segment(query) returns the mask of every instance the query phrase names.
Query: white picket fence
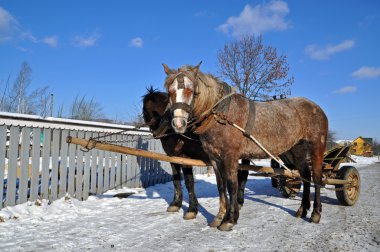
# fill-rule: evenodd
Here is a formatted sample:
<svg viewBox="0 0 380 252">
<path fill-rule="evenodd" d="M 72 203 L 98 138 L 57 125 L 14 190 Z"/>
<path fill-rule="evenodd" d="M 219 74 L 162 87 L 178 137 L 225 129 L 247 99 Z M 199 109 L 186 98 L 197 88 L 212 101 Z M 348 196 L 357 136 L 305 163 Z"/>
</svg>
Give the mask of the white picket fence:
<svg viewBox="0 0 380 252">
<path fill-rule="evenodd" d="M 163 151 L 160 141 L 150 138 L 150 132 L 146 129 L 137 130 L 130 126 L 52 118 L 43 118 L 36 116 L 32 116 L 0 112 L 0 207 L 11 206 L 40 198 L 53 201 L 68 194 L 80 200 L 86 200 L 91 194 L 101 194 L 110 189 L 119 188 L 123 186 L 134 188 L 139 187 L 146 187 L 159 183 L 165 183 L 172 180 L 172 172 L 169 163 L 134 156 L 126 155 L 93 149 L 87 152 L 83 152 L 80 146 L 66 143 L 66 136 L 82 138 L 96 137 L 125 130 L 125 132 L 107 137 L 106 140 L 115 142 L 115 144 L 162 153 Z M 194 173 L 205 173 L 207 169 L 201 168 L 194 168 Z"/>
</svg>

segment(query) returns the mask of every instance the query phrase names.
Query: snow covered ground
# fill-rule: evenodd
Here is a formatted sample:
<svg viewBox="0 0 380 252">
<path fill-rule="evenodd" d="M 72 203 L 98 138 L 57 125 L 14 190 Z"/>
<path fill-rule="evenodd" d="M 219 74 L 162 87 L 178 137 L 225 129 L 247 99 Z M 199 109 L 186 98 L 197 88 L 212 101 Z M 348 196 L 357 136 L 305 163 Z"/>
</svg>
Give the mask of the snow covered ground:
<svg viewBox="0 0 380 252">
<path fill-rule="evenodd" d="M 30 251 L 43 250 L 66 251 L 80 251 L 84 250 L 105 251 L 113 250 L 120 251 L 380 251 L 380 165 L 376 159 L 358 158 L 356 166 L 360 172 L 362 183 L 360 199 L 354 207 L 342 207 L 337 200 L 334 191 L 322 190 L 323 213 L 320 224 L 311 224 L 306 220 L 293 217 L 300 204 L 300 194 L 293 200 L 283 198 L 277 190 L 271 187 L 270 179 L 264 178 L 250 177 L 246 187 L 245 205 L 240 212 L 239 222 L 231 232 L 222 232 L 208 226 L 218 210 L 218 194 L 215 183 L 215 177 L 204 175 L 197 177 L 195 186 L 200 205 L 200 210 L 197 219 L 186 221 L 181 217 L 188 205 L 185 191 L 185 202 L 182 210 L 178 213 L 167 213 L 166 208 L 173 195 L 172 183 L 158 185 L 145 189 L 132 189 L 114 190 L 100 196 L 91 196 L 87 201 L 83 202 L 67 197 L 51 203 L 44 201 L 31 202 L 13 207 L 4 208 L 0 212 L 0 238 L 0 251 Z M 121 192 L 136 192 L 131 197 L 120 199 L 111 196 Z"/>
</svg>

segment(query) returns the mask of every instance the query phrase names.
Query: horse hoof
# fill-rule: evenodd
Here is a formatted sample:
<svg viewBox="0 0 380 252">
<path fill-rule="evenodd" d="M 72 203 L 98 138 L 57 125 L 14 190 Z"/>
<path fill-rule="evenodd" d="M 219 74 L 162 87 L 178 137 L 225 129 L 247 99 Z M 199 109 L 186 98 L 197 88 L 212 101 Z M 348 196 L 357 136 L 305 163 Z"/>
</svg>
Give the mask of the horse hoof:
<svg viewBox="0 0 380 252">
<path fill-rule="evenodd" d="M 321 218 L 321 217 L 320 213 L 317 213 L 313 212 L 311 216 L 310 221 L 312 223 L 319 223 Z"/>
<path fill-rule="evenodd" d="M 219 230 L 224 231 L 231 231 L 233 228 L 234 224 L 230 223 L 224 223 L 218 227 Z"/>
<path fill-rule="evenodd" d="M 167 212 L 178 212 L 180 208 L 181 207 L 175 206 L 170 206 L 167 208 Z"/>
<path fill-rule="evenodd" d="M 221 218 L 215 217 L 211 224 L 210 223 L 210 227 L 215 228 L 219 227 L 221 224 L 223 220 L 223 218 Z"/>
<path fill-rule="evenodd" d="M 296 218 L 301 218 L 302 214 L 302 211 L 298 210 L 295 215 Z"/>
<path fill-rule="evenodd" d="M 295 215 L 296 218 L 305 218 L 307 214 L 307 210 L 302 209 L 304 208 L 299 208 Z"/>
<path fill-rule="evenodd" d="M 184 216 L 184 219 L 187 220 L 195 219 L 197 215 L 197 213 L 195 212 L 186 212 Z"/>
</svg>

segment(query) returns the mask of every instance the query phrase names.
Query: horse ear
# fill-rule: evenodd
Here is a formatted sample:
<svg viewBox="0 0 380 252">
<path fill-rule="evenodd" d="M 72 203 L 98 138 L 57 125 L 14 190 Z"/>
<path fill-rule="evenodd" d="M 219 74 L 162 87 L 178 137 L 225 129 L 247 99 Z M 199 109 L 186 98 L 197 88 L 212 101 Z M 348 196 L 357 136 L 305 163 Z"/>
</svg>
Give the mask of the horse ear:
<svg viewBox="0 0 380 252">
<path fill-rule="evenodd" d="M 168 75 L 171 74 L 173 74 L 175 71 L 171 69 L 164 63 L 161 65 L 163 65 L 165 73 Z"/>
<path fill-rule="evenodd" d="M 197 64 L 199 65 L 196 65 L 193 69 L 193 70 L 196 76 L 198 74 L 200 66 L 202 63 L 202 61 L 201 61 Z"/>
</svg>

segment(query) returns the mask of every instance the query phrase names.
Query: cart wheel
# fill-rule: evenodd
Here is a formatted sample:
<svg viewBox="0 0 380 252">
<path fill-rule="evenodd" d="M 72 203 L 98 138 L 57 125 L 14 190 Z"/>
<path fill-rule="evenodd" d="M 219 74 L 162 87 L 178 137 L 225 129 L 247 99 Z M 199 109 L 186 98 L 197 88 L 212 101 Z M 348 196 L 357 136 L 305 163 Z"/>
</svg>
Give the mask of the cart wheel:
<svg viewBox="0 0 380 252">
<path fill-rule="evenodd" d="M 336 185 L 335 188 L 337 189 L 336 194 L 337 198 L 340 202 L 341 204 L 346 206 L 350 206 L 354 205 L 357 201 L 359 197 L 360 193 L 360 176 L 356 168 L 352 166 L 344 166 L 339 169 L 337 176 L 339 178 L 337 179 L 348 180 L 352 181 L 351 184 L 341 185 Z"/>
<path fill-rule="evenodd" d="M 294 198 L 300 190 L 301 186 L 301 181 L 293 180 L 291 179 L 287 180 L 284 178 L 280 178 L 278 186 L 278 188 L 283 197 L 288 198 Z M 298 182 L 300 183 L 297 183 Z"/>
</svg>

